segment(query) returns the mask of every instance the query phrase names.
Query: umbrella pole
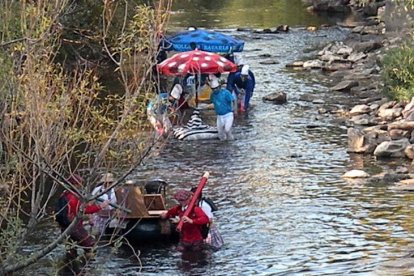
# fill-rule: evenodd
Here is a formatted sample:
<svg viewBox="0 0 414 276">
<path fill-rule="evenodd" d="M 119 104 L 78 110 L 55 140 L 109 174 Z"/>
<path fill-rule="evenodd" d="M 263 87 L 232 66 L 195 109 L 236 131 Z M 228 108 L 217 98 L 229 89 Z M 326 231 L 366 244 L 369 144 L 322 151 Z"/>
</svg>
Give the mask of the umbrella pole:
<svg viewBox="0 0 414 276">
<path fill-rule="evenodd" d="M 198 93 L 200 88 L 201 80 L 201 75 L 199 72 L 197 75 L 198 81 L 196 87 L 196 92 L 195 90 L 196 96 L 195 94 L 196 98 L 196 108 L 198 108 L 198 104 L 199 100 L 198 97 Z"/>
</svg>

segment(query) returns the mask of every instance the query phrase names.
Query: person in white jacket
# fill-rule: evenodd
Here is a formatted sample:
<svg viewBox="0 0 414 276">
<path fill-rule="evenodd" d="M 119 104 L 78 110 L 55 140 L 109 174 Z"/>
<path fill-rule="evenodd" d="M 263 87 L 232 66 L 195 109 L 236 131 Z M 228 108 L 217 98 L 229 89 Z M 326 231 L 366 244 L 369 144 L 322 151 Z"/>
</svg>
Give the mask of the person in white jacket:
<svg viewBox="0 0 414 276">
<path fill-rule="evenodd" d="M 208 244 L 212 249 L 216 250 L 220 249 L 223 245 L 224 241 L 216 226 L 214 222 L 214 217 L 213 213 L 217 208 L 214 203 L 210 200 L 202 197 L 202 193 L 200 193 L 197 204 L 197 206 L 201 208 L 208 218 L 209 219 L 209 223 L 201 227 L 201 232 L 203 239 L 204 243 Z M 198 187 L 193 187 L 190 192 L 195 192 Z"/>
<path fill-rule="evenodd" d="M 98 197 L 98 201 L 103 201 L 107 200 L 111 203 L 116 204 L 117 200 L 115 192 L 113 188 L 107 189 L 112 185 L 115 180 L 113 173 L 104 173 L 101 178 L 97 185 L 92 192 L 92 195 L 102 194 Z M 111 216 L 105 217 L 100 216 L 97 214 L 93 214 L 91 220 L 92 227 L 96 235 L 101 235 L 105 234 L 105 230 L 108 226 L 111 220 Z M 114 208 L 109 205 L 103 210 L 111 210 Z"/>
</svg>

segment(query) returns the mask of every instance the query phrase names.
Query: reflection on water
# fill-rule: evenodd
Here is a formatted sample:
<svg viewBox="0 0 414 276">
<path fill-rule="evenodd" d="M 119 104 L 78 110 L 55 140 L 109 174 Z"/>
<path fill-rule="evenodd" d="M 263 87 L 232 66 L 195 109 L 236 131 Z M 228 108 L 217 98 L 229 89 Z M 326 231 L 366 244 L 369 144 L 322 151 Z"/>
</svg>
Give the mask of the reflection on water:
<svg viewBox="0 0 414 276">
<path fill-rule="evenodd" d="M 306 93 L 312 93 L 323 99 L 335 96 L 340 104 L 346 96 L 329 92 L 325 86 L 314 83 L 317 73 L 296 74 L 285 69 L 285 64 L 302 57 L 305 49 L 309 50 L 322 43 L 343 38 L 348 31 L 340 28 L 322 29 L 314 33 L 309 33 L 298 27 L 283 35 L 259 35 L 248 32 L 227 31 L 232 35 L 241 36 L 246 40 L 244 58 L 256 75 L 257 87 L 252 99 L 252 110 L 245 116 L 237 116 L 234 127 L 235 141 L 206 141 L 180 142 L 172 139 L 159 156 L 150 160 L 136 172 L 136 176 L 145 179 L 159 176 L 168 182 L 170 195 L 178 188 L 188 188 L 197 183 L 204 171 L 210 171 L 211 175 L 204 192 L 217 203 L 216 221 L 225 241 L 224 249 L 204 256 L 183 256 L 171 245 L 137 246 L 139 261 L 129 248 L 121 248 L 113 257 L 109 253 L 111 248 L 102 249 L 88 271 L 89 275 L 164 275 L 368 275 L 383 261 L 406 255 L 413 241 L 413 195 L 389 190 L 393 183 L 346 181 L 339 177 L 346 171 L 353 168 L 365 168 L 370 173 L 377 173 L 391 165 L 375 163 L 370 158 L 350 156 L 346 153 L 346 129 L 331 122 L 329 117 L 320 116 L 317 111 L 318 106 L 300 100 L 300 96 Z M 175 7 L 198 7 L 203 18 L 206 9 L 214 2 L 218 13 L 222 14 L 229 11 L 228 3 L 244 3 L 248 5 L 249 1 L 175 1 Z M 274 105 L 262 102 L 262 96 L 274 91 L 285 91 L 289 97 L 286 105 Z M 48 260 L 43 260 L 36 271 L 40 276 L 52 269 Z M 283 7 L 300 1 L 253 1 L 263 3 Z M 60 259 L 63 247 L 51 253 L 50 259 Z M 204 113 L 204 121 L 214 125 L 214 117 L 209 113 Z M 273 58 L 278 63 L 266 65 L 260 62 Z M 245 18 L 244 12 L 237 12 L 236 18 Z M 53 234 L 48 228 L 48 238 L 53 238 Z M 240 5 L 240 10 L 245 9 L 245 5 Z"/>
<path fill-rule="evenodd" d="M 175 0 L 172 8 L 171 25 L 176 27 L 195 26 L 207 28 L 236 28 L 240 27 L 257 28 L 269 28 L 281 25 L 288 25 L 293 27 L 310 25 L 317 26 L 324 24 L 331 24 L 337 21 L 339 15 L 333 15 L 323 18 L 312 14 L 307 11 L 301 0 L 228 0 L 224 1 L 220 0 L 211 0 L 207 1 L 203 0 Z"/>
</svg>

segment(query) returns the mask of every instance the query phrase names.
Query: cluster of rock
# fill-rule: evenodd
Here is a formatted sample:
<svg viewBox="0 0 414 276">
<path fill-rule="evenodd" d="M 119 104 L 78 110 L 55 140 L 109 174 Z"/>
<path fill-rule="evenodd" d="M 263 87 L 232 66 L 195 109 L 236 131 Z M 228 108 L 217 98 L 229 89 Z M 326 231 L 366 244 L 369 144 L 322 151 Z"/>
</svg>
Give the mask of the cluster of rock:
<svg viewBox="0 0 414 276">
<path fill-rule="evenodd" d="M 326 72 L 333 72 L 343 70 L 348 70 L 361 67 L 357 64 L 367 58 L 370 53 L 376 55 L 375 51 L 383 46 L 383 41 L 380 39 L 373 40 L 369 39 L 366 41 L 353 41 L 349 40 L 348 42 L 335 42 L 328 45 L 318 53 L 317 59 L 302 61 L 296 61 L 285 66 L 297 69 L 320 69 Z M 367 28 L 376 34 L 381 34 L 384 28 L 382 23 L 377 26 L 363 26 L 355 27 L 352 32 L 361 34 L 367 30 Z M 336 88 L 333 88 L 333 90 L 339 91 L 351 88 L 353 87 L 340 87 Z M 362 72 L 366 74 L 371 72 Z"/>
<path fill-rule="evenodd" d="M 349 122 L 352 123 L 353 127 L 348 128 L 348 151 L 355 153 L 373 154 L 377 157 L 397 158 L 406 157 L 412 160 L 414 159 L 414 98 L 410 103 L 406 104 L 402 102 L 391 101 L 383 102 L 385 100 L 375 101 L 368 104 L 357 105 L 353 107 L 349 113 L 350 117 Z"/>
<path fill-rule="evenodd" d="M 302 62 L 299 67 L 307 70 L 316 68 L 329 72 L 334 72 L 330 75 L 335 79 L 338 75 L 341 79 L 331 90 L 349 94 L 357 104 L 350 106 L 350 111 L 341 114 L 347 115 L 348 152 L 363 154 L 372 154 L 378 158 L 407 158 L 414 161 L 414 98 L 409 102 L 400 102 L 387 100 L 381 96 L 381 79 L 379 75 L 380 69 L 377 65 L 382 56 L 384 51 L 399 44 L 400 39 L 406 35 L 400 33 L 396 36 L 390 36 L 389 31 L 393 28 L 386 22 L 373 25 L 357 26 L 352 30 L 352 34 L 359 34 L 359 39 L 352 38 L 346 41 L 330 44 L 318 53 L 318 59 Z M 405 167 L 399 167 L 392 171 L 388 171 L 372 176 L 361 170 L 352 170 L 345 173 L 342 177 L 364 182 L 364 179 L 376 180 L 391 183 L 397 183 L 389 188 L 405 191 L 414 191 L 414 175 L 410 173 L 410 169 Z M 414 254 L 411 253 L 396 260 L 382 263 L 375 271 L 383 275 L 402 275 L 414 271 Z M 393 1 L 370 1 L 369 5 L 364 9 L 364 13 L 369 16 L 377 15 L 378 9 L 386 2 L 388 8 Z M 394 26 L 398 28 L 406 24 L 412 25 L 411 13 L 409 17 L 401 16 L 391 16 Z M 312 0 L 313 7 L 328 7 L 322 5 L 323 3 L 332 5 L 336 4 L 341 5 L 349 1 L 335 0 L 331 1 L 319 0 Z M 320 6 L 315 4 L 320 2 Z M 404 18 L 404 22 L 399 22 Z"/>
<path fill-rule="evenodd" d="M 389 39 L 385 36 L 386 28 L 385 24 L 376 17 L 371 19 L 358 22 L 353 21 L 347 25 L 342 24 L 343 27 L 348 27 L 352 28 L 350 35 L 345 41 L 340 41 L 331 43 L 318 52 L 317 56 L 313 59 L 309 60 L 300 60 L 287 64 L 286 67 L 296 70 L 320 70 L 329 75 L 329 78 L 333 79 L 335 84 L 330 90 L 340 91 L 355 95 L 360 99 L 365 99 L 365 101 L 372 101 L 377 99 L 381 93 L 379 70 L 377 60 L 384 48 L 388 48 L 395 44 L 400 38 Z M 343 6 L 350 7 L 353 1 L 317 1 L 313 1 L 309 1 L 313 10 L 343 12 Z M 379 9 L 384 7 L 384 1 L 378 2 L 374 1 L 366 6 L 359 11 L 365 15 L 377 14 Z M 285 103 L 287 98 L 285 92 L 277 92 L 263 97 L 263 101 L 270 101 L 277 104 Z M 309 27 L 308 31 L 318 31 Z"/>
<path fill-rule="evenodd" d="M 398 46 L 402 39 L 403 35 L 392 35 L 388 32 L 391 28 L 382 20 L 376 17 L 365 20 L 353 25 L 349 37 L 343 41 L 331 43 L 318 52 L 315 58 L 311 60 L 296 61 L 285 66 L 303 70 L 322 70 L 335 83 L 330 89 L 350 96 L 354 105 L 349 107 L 349 111 L 340 113 L 336 110 L 330 110 L 334 114 L 346 115 L 348 130 L 348 153 L 372 154 L 379 158 L 408 158 L 414 161 L 414 99 L 408 103 L 387 100 L 382 94 L 382 86 L 379 63 L 387 49 Z M 386 14 L 385 1 L 373 1 L 363 9 L 365 15 L 378 15 L 378 10 Z M 334 5 L 351 5 L 350 1 L 319 1 L 315 0 L 311 2 L 313 9 L 332 9 Z M 356 178 L 369 176 L 364 172 L 354 170 L 344 175 L 344 177 Z"/>
<path fill-rule="evenodd" d="M 342 13 L 346 13 L 350 12 L 356 8 L 360 8 L 362 13 L 366 16 L 376 16 L 379 8 L 384 6 L 386 1 L 385 0 L 373 1 L 365 1 L 364 5 L 361 5 L 361 1 L 349 0 L 301 0 L 310 7 L 307 8 L 312 11 L 319 12 Z"/>
<path fill-rule="evenodd" d="M 334 91 L 338 91 L 351 92 L 351 94 L 378 94 L 379 87 L 374 80 L 379 80 L 379 68 L 377 64 L 377 60 L 381 53 L 383 47 L 394 43 L 384 39 L 385 27 L 384 22 L 379 22 L 375 25 L 363 25 L 367 23 L 362 22 L 357 26 L 353 27 L 350 35 L 347 40 L 328 44 L 326 47 L 319 51 L 315 59 L 295 61 L 285 66 L 298 70 L 322 70 L 331 78 L 335 80 L 336 85 L 330 89 Z M 358 96 L 363 98 L 363 95 Z"/>
<path fill-rule="evenodd" d="M 403 36 L 399 35 L 390 35 L 387 31 L 392 28 L 377 17 L 379 12 L 383 14 L 388 12 L 384 9 L 389 6 L 387 1 L 371 1 L 359 10 L 365 17 L 359 22 L 353 22 L 346 26 L 352 28 L 347 40 L 330 43 L 317 53 L 316 57 L 310 60 L 297 60 L 285 66 L 298 70 L 321 70 L 335 83 L 330 89 L 336 92 L 345 93 L 351 97 L 355 106 L 350 106 L 350 111 L 342 110 L 329 110 L 321 109 L 323 113 L 329 112 L 336 115 L 347 115 L 348 135 L 348 153 L 373 154 L 379 158 L 385 157 L 390 158 L 408 158 L 414 161 L 414 99 L 409 103 L 390 101 L 382 96 L 382 86 L 379 63 L 386 51 L 400 44 Z M 355 5 L 354 1 L 344 0 L 313 0 L 308 2 L 312 10 L 321 11 L 344 12 L 350 7 Z M 287 100 L 285 92 L 276 92 L 263 97 L 263 101 L 270 101 L 277 104 L 284 104 Z M 353 172 L 350 177 L 367 177 L 364 172 Z M 376 16 L 371 18 L 365 16 Z"/>
</svg>

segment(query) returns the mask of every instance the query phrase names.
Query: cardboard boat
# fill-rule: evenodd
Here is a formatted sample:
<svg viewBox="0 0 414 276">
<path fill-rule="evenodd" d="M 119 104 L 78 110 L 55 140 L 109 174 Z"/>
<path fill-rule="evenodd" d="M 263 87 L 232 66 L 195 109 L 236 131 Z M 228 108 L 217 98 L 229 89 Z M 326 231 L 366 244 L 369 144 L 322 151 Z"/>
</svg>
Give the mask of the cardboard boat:
<svg viewBox="0 0 414 276">
<path fill-rule="evenodd" d="M 176 232 L 175 227 L 169 220 L 165 220 L 161 218 L 161 214 L 167 211 L 165 200 L 165 192 L 167 184 L 165 181 L 158 179 L 145 182 L 136 182 L 130 181 L 125 185 L 117 190 L 116 193 L 118 204 L 130 210 L 130 213 L 121 212 L 121 214 L 114 216 L 107 229 L 108 232 L 122 235 L 131 243 L 141 243 L 163 241 L 168 241 L 172 242 L 178 240 L 178 232 Z M 98 214 L 103 217 L 108 217 L 115 211 L 102 211 Z"/>
</svg>

